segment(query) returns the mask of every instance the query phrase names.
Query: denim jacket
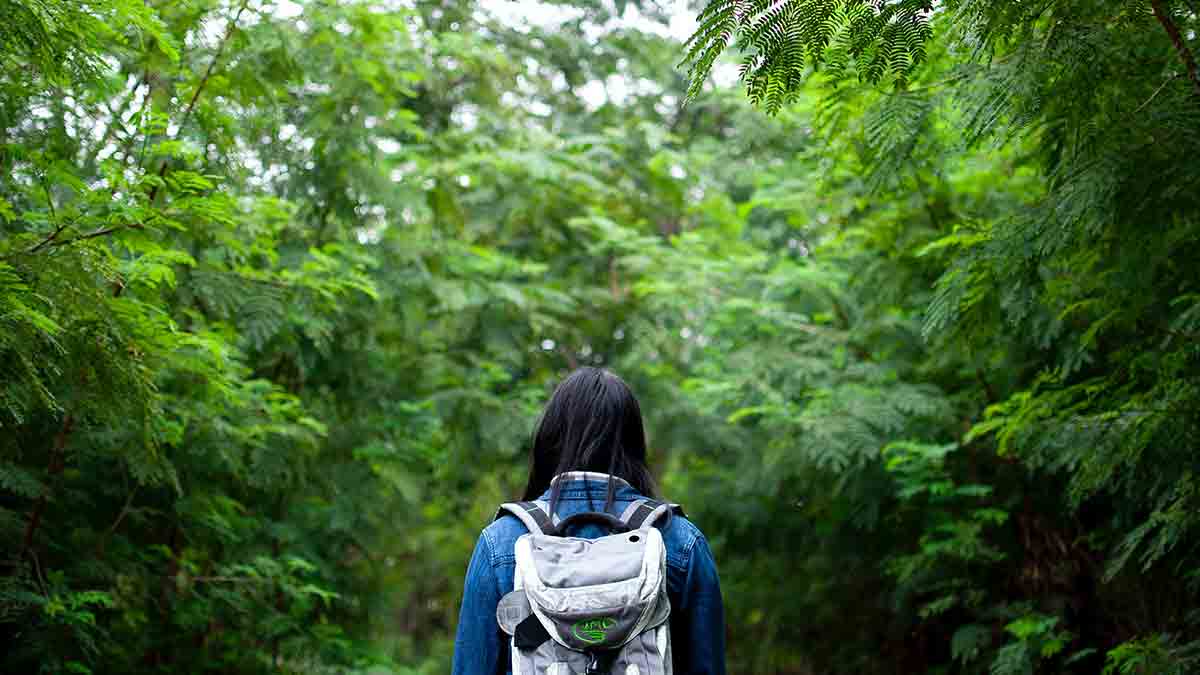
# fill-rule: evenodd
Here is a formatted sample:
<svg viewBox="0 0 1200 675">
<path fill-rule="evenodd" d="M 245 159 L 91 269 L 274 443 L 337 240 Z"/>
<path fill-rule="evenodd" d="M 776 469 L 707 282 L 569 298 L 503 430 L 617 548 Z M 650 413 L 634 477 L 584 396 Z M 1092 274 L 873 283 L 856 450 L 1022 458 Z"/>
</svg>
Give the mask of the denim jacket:
<svg viewBox="0 0 1200 675">
<path fill-rule="evenodd" d="M 696 526 L 684 517 L 674 516 L 659 521 L 666 549 L 668 595 L 671 607 L 670 623 L 674 673 L 678 675 L 725 675 L 725 643 L 723 609 L 716 566 L 705 537 Z M 528 531 L 516 517 L 507 514 L 482 530 L 468 567 L 454 650 L 453 675 L 493 675 L 511 673 L 511 664 L 508 643 L 500 631 L 495 614 L 500 597 L 513 590 L 515 540 Z M 603 510 L 607 491 L 608 474 L 571 471 L 554 479 L 564 481 L 555 514 L 562 518 L 582 511 Z M 611 510 L 618 514 L 631 502 L 642 497 L 626 482 L 616 477 L 615 504 Z M 579 527 L 572 536 L 595 538 L 605 533 L 599 526 L 587 524 Z M 540 499 L 549 501 L 549 489 Z"/>
</svg>

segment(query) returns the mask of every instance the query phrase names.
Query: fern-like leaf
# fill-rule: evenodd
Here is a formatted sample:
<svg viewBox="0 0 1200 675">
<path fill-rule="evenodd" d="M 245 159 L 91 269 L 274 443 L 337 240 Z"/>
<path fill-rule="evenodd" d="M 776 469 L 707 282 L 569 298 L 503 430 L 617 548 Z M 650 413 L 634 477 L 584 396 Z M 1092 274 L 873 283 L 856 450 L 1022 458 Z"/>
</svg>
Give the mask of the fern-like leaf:
<svg viewBox="0 0 1200 675">
<path fill-rule="evenodd" d="M 785 104 L 796 98 L 808 72 L 824 66 L 838 76 L 854 65 L 859 79 L 876 83 L 889 77 L 903 84 L 912 70 L 925 59 L 925 44 L 932 34 L 928 23 L 933 4 L 927 0 L 716 0 L 708 4 L 698 18 L 700 26 L 687 42 L 684 63 L 690 63 L 688 100 L 699 94 L 719 55 L 734 41 L 742 55 L 739 73 L 751 101 L 773 115 Z"/>
</svg>

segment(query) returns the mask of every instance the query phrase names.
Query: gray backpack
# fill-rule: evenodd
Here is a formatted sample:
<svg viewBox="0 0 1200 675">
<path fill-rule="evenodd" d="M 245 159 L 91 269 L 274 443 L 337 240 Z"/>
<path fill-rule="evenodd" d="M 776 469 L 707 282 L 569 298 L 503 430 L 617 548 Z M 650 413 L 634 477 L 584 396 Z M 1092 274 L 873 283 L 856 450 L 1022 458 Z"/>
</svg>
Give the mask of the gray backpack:
<svg viewBox="0 0 1200 675">
<path fill-rule="evenodd" d="M 677 510 L 677 505 L 642 499 L 630 504 L 620 518 L 604 512 L 582 512 L 560 520 L 550 517 L 545 502 L 519 502 L 502 504 L 497 519 L 508 512 L 519 518 L 529 531 L 515 543 L 514 591 L 501 598 L 496 614 L 501 629 L 511 637 L 512 675 L 672 675 L 668 618 L 670 611 L 667 593 L 664 541 L 658 529 L 652 527 L 659 518 Z M 608 527 L 610 534 L 591 540 L 565 535 L 570 526 L 591 522 Z"/>
</svg>

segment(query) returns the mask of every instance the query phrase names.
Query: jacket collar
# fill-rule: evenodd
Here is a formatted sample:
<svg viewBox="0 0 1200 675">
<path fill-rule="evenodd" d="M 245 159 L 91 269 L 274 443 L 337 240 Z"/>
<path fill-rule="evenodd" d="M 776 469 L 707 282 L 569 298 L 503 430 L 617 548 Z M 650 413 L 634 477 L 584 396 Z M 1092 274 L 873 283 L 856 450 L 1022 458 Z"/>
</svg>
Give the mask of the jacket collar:
<svg viewBox="0 0 1200 675">
<path fill-rule="evenodd" d="M 582 471 L 571 471 L 556 475 L 539 499 L 547 502 L 560 480 L 562 485 L 558 485 L 560 500 L 567 501 L 585 500 L 590 506 L 598 498 L 602 503 L 606 496 L 610 474 L 600 472 Z M 638 493 L 627 481 L 617 476 L 612 476 L 614 491 L 614 499 L 622 501 L 626 501 L 637 498 Z"/>
<path fill-rule="evenodd" d="M 551 487 L 561 480 L 567 483 L 578 481 L 591 482 L 600 482 L 607 484 L 611 477 L 618 489 L 622 487 L 632 487 L 625 479 L 605 473 L 589 471 L 569 471 L 557 475 L 552 478 L 550 482 Z"/>
</svg>

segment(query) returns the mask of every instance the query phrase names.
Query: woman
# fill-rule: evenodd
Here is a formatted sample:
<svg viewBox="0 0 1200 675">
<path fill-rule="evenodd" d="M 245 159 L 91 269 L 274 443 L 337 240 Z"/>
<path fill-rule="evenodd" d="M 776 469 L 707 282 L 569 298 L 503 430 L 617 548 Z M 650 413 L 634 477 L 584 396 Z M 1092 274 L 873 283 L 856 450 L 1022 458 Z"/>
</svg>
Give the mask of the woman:
<svg viewBox="0 0 1200 675">
<path fill-rule="evenodd" d="M 602 510 L 619 515 L 630 502 L 656 494 L 646 460 L 646 444 L 639 404 L 624 381 L 606 370 L 587 367 L 574 371 L 555 389 L 533 436 L 529 477 L 523 500 L 546 500 L 552 513 L 563 518 L 578 512 Z M 725 674 L 723 610 L 716 567 L 706 540 L 698 528 L 681 515 L 662 522 L 661 526 L 666 552 L 673 671 L 678 675 Z M 495 614 L 500 598 L 513 589 L 515 539 L 528 531 L 515 516 L 505 514 L 482 531 L 468 568 L 455 645 L 453 675 L 491 675 L 510 672 L 508 641 L 502 638 Z M 582 525 L 571 536 L 594 538 L 606 533 L 597 525 Z"/>
</svg>

